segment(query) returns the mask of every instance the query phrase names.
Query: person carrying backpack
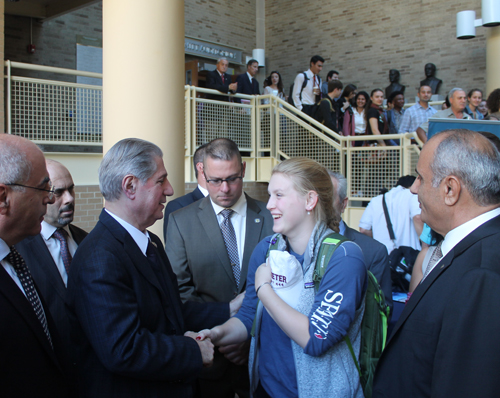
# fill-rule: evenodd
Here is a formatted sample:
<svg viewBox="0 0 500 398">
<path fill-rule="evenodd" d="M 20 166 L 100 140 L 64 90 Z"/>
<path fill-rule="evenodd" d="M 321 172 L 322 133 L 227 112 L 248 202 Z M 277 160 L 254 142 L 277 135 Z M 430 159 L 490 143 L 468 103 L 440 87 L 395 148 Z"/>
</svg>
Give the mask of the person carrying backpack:
<svg viewBox="0 0 500 398">
<path fill-rule="evenodd" d="M 356 358 L 360 355 L 361 327 L 365 306 L 365 295 L 368 283 L 367 273 L 361 249 L 352 242 L 330 237 L 331 233 L 338 233 L 339 219 L 333 206 L 333 187 L 327 170 L 317 162 L 304 158 L 291 158 L 274 167 L 269 186 L 270 199 L 267 206 L 274 218 L 274 235 L 266 238 L 258 244 L 252 255 L 249 266 L 246 295 L 238 314 L 222 325 L 200 332 L 199 339 L 209 337 L 215 345 L 238 344 L 253 334 L 249 363 L 252 393 L 254 397 L 364 397 L 360 376 L 345 338 L 349 340 Z M 271 260 L 277 253 L 300 269 L 298 273 L 280 272 Z M 336 246 L 328 261 L 320 254 L 323 243 Z M 315 272 L 321 264 L 323 272 Z"/>
<path fill-rule="evenodd" d="M 338 117 L 339 119 L 340 110 L 335 100 L 334 99 L 341 95 L 342 90 L 343 86 L 342 82 L 338 80 L 330 80 L 328 83 L 328 94 L 326 98 L 322 98 L 315 108 L 313 116 L 318 122 L 323 123 L 327 127 L 337 133 L 341 130 L 341 126 L 339 126 Z"/>
<path fill-rule="evenodd" d="M 291 89 L 290 97 L 291 104 L 308 115 L 312 117 L 312 109 L 317 102 L 321 99 L 321 94 L 320 90 L 321 84 L 321 79 L 318 74 L 321 72 L 323 66 L 324 60 L 320 55 L 314 55 L 310 61 L 310 69 L 297 75 Z"/>
</svg>

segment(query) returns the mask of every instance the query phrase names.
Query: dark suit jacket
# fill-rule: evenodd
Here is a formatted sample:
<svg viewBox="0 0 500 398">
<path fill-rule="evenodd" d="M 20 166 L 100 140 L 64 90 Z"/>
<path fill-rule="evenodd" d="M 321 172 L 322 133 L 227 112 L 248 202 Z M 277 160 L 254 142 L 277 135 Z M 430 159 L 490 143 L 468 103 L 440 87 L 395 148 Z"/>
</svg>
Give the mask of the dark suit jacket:
<svg viewBox="0 0 500 398">
<path fill-rule="evenodd" d="M 351 228 L 346 225 L 345 237 L 359 245 L 362 250 L 368 270 L 376 277 L 383 292 L 392 312 L 393 305 L 392 294 L 392 283 L 388 259 L 387 249 L 384 245 L 377 241 Z"/>
<path fill-rule="evenodd" d="M 224 83 L 217 69 L 214 70 L 208 72 L 206 78 L 206 88 L 211 89 L 217 90 L 223 93 L 235 93 L 229 90 L 229 86 L 232 82 L 230 74 L 224 73 Z M 221 101 L 229 101 L 230 97 L 226 96 L 218 95 L 211 95 L 211 94 L 206 96 L 208 97 L 206 98 Z"/>
<path fill-rule="evenodd" d="M 68 283 L 68 296 L 70 317 L 79 354 L 79 373 L 81 395 L 87 397 L 158 397 L 169 396 L 190 397 L 192 389 L 191 383 L 202 371 L 202 358 L 197 343 L 192 339 L 182 335 L 187 329 L 196 331 L 219 324 L 229 318 L 228 304 L 217 304 L 181 303 L 174 274 L 158 237 L 150 233 L 151 240 L 157 245 L 160 260 L 164 265 L 162 276 L 167 289 L 163 289 L 152 265 L 129 234 L 116 220 L 103 210 L 96 226 L 80 246 L 73 260 Z"/>
<path fill-rule="evenodd" d="M 244 74 L 241 74 L 237 77 L 236 81 L 238 84 L 237 89 L 237 93 L 240 93 L 250 95 L 259 95 L 260 93 L 259 88 L 259 84 L 255 78 L 254 78 L 251 83 L 247 73 L 245 72 Z"/>
<path fill-rule="evenodd" d="M 24 397 L 69 397 L 69 391 L 68 376 L 65 371 L 70 363 L 65 361 L 62 344 L 47 306 L 42 300 L 54 349 L 52 349 L 41 324 L 28 300 L 4 268 L 0 264 L 0 374 L 1 381 L 0 394 L 3 398 Z"/>
<path fill-rule="evenodd" d="M 49 310 L 55 322 L 58 331 L 63 341 L 65 350 L 71 355 L 71 360 L 74 360 L 74 354 L 70 353 L 75 349 L 70 336 L 70 327 L 66 309 L 67 300 L 66 297 L 66 288 L 55 263 L 42 237 L 39 233 L 38 235 L 26 238 L 15 246 L 24 259 L 31 273 L 39 291 L 47 304 Z M 69 226 L 74 241 L 79 245 L 87 235 L 87 232 L 71 224 Z"/>
<path fill-rule="evenodd" d="M 169 217 L 170 214 L 199 200 L 204 198 L 203 194 L 198 187 L 195 190 L 189 193 L 168 202 L 164 212 L 164 220 L 163 231 L 165 246 L 167 246 L 167 229 Z"/>
<path fill-rule="evenodd" d="M 171 214 L 167 235 L 167 252 L 178 281 L 181 297 L 184 302 L 189 300 L 205 302 L 229 302 L 239 293 L 245 290 L 246 283 L 241 283 L 237 288 L 221 231 L 209 197 L 202 200 Z M 247 201 L 246 231 L 244 252 L 241 270 L 242 281 L 246 279 L 250 257 L 256 245 L 265 237 L 272 234 L 273 218 L 263 203 L 246 196 Z"/>
<path fill-rule="evenodd" d="M 500 217 L 496 217 L 481 226 L 467 236 L 450 251 L 415 290 L 404 310 L 380 359 L 375 376 L 373 397 L 455 397 L 497 397 L 500 389 L 500 379 L 497 374 L 500 367 L 500 341 L 497 334 L 500 329 L 499 305 L 500 301 L 500 251 L 498 243 L 500 239 Z"/>
</svg>

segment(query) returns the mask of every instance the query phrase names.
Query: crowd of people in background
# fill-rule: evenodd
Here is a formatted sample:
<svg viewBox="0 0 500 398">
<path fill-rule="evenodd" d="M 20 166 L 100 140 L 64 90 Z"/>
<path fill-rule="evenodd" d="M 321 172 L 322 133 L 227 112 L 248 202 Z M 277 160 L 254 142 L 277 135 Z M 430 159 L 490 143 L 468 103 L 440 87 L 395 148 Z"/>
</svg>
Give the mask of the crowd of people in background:
<svg viewBox="0 0 500 398">
<path fill-rule="evenodd" d="M 427 140 L 428 121 L 429 117 L 486 120 L 500 120 L 500 89 L 493 90 L 485 100 L 482 89 L 474 88 L 469 91 L 457 87 L 452 89 L 441 105 L 429 105 L 435 87 L 428 81 L 435 72 L 435 66 L 431 64 L 426 65 L 426 75 L 429 74 L 428 79 L 422 81 L 417 93 L 418 103 L 405 110 L 405 87 L 399 84 L 399 72 L 393 69 L 390 73 L 391 85 L 386 90 L 387 96 L 381 88 L 372 89 L 369 97 L 366 91 L 358 91 L 358 87 L 353 84 L 344 85 L 340 80 L 338 71 L 330 69 L 324 82 L 319 76 L 325 61 L 321 56 L 315 55 L 310 59 L 310 68 L 306 71 L 299 73 L 290 87 L 289 95 L 286 94 L 285 85 L 279 71 L 272 71 L 263 84 L 263 94 L 271 94 L 289 103 L 335 132 L 346 136 L 400 134 L 416 131 L 423 142 Z M 258 62 L 252 58 L 247 64 L 247 73 L 238 76 L 238 93 L 259 94 L 258 84 L 255 78 L 258 68 Z M 228 87 L 222 90 L 219 85 L 212 84 L 213 80 L 207 80 L 207 87 L 228 93 L 234 93 L 227 80 Z M 377 145 L 385 146 L 398 144 L 398 140 L 378 140 Z M 209 73 L 214 74 L 218 69 L 221 76 L 226 71 L 218 66 L 228 60 L 220 59 L 217 64 L 217 70 Z M 364 141 L 356 141 L 355 145 L 362 145 Z M 264 99 L 262 103 L 267 104 L 270 100 Z M 442 109 L 437 116 L 438 108 Z"/>
</svg>

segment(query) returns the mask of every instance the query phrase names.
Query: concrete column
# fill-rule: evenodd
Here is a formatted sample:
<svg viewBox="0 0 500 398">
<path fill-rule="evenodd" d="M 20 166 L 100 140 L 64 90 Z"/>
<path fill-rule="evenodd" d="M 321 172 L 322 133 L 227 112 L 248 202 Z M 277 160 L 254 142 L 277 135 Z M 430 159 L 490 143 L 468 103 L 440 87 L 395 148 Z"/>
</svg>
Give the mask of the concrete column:
<svg viewBox="0 0 500 398">
<path fill-rule="evenodd" d="M 486 89 L 485 98 L 495 89 L 500 88 L 500 75 L 499 71 L 500 59 L 500 26 L 490 28 L 485 28 L 487 31 L 486 54 Z"/>
<path fill-rule="evenodd" d="M 103 145 L 104 153 L 119 140 L 130 137 L 135 137 L 154 142 L 164 151 L 164 161 L 176 196 L 184 195 L 184 0 L 151 0 L 144 2 L 133 0 L 103 0 Z M 152 230 L 162 237 L 162 222 L 157 222 Z"/>
</svg>

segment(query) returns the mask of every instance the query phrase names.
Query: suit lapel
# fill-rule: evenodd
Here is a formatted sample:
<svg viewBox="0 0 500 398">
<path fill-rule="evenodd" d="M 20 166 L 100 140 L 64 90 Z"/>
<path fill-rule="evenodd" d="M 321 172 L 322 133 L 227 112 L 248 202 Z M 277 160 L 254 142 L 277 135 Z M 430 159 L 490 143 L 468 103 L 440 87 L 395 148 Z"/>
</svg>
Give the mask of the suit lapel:
<svg viewBox="0 0 500 398">
<path fill-rule="evenodd" d="M 130 258 L 136 268 L 150 284 L 154 286 L 159 291 L 163 305 L 163 308 L 166 316 L 174 325 L 178 325 L 178 322 L 171 308 L 169 297 L 166 297 L 168 293 L 164 291 L 154 272 L 150 263 L 146 256 L 142 252 L 128 232 L 112 217 L 103 209 L 99 220 L 104 224 L 117 240 L 122 243 L 124 250 Z"/>
<path fill-rule="evenodd" d="M 70 230 L 73 238 L 77 244 L 79 246 L 83 240 L 88 234 L 87 232 L 71 224 L 70 223 L 69 228 Z"/>
<path fill-rule="evenodd" d="M 201 224 L 203 227 L 208 240 L 219 258 L 219 263 L 222 267 L 232 282 L 236 284 L 227 251 L 219 225 L 209 197 L 204 200 L 202 200 L 198 208 L 197 215 Z"/>
<path fill-rule="evenodd" d="M 261 233 L 264 223 L 264 216 L 260 214 L 261 210 L 256 204 L 254 200 L 245 194 L 247 201 L 246 227 L 244 251 L 241 273 L 242 277 L 246 279 L 248 272 L 248 268 L 249 260 L 254 249 L 260 241 Z M 241 284 L 239 287 L 240 292 L 245 289 L 245 284 Z"/>
<path fill-rule="evenodd" d="M 66 288 L 56 265 L 44 241 L 44 238 L 39 234 L 32 239 L 29 243 L 29 246 L 33 253 L 39 256 L 37 263 L 42 268 L 38 270 L 32 270 L 34 266 L 31 266 L 30 271 L 35 274 L 48 281 L 50 284 L 65 303 L 67 302 L 66 297 Z M 42 273 L 46 273 L 49 275 L 39 275 Z"/>
<path fill-rule="evenodd" d="M 16 308 L 27 324 L 33 331 L 39 341 L 47 353 L 61 370 L 59 362 L 51 346 L 40 322 L 35 313 L 33 308 L 20 289 L 4 268 L 0 265 L 0 294 L 3 294 L 8 301 Z M 46 317 L 50 316 L 46 305 L 43 305 Z"/>
</svg>

